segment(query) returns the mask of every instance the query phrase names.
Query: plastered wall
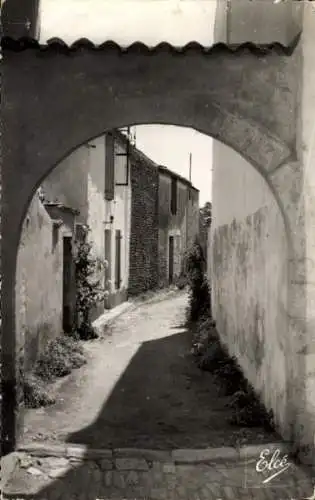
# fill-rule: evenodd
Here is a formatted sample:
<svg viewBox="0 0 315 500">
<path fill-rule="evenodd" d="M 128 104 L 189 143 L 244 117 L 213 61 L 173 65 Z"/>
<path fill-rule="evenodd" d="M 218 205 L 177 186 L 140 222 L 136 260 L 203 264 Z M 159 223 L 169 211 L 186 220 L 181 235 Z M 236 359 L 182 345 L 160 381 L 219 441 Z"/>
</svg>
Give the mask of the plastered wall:
<svg viewBox="0 0 315 500">
<path fill-rule="evenodd" d="M 39 354 L 43 351 L 48 341 L 60 335 L 62 331 L 62 302 L 63 268 L 63 229 L 61 225 L 54 237 L 52 220 L 37 196 L 35 196 L 29 208 L 23 227 L 18 255 L 16 283 L 16 294 L 17 306 L 16 315 L 19 332 L 23 339 L 20 348 L 24 355 L 25 370 L 29 371 L 32 367 Z"/>
<path fill-rule="evenodd" d="M 260 174 L 236 152 L 216 140 L 213 147 L 213 218 L 210 242 L 210 279 L 212 286 L 213 314 L 217 322 L 218 331 L 232 354 L 236 355 L 247 377 L 261 394 L 268 408 L 272 407 L 281 426 L 286 417 L 286 385 L 285 340 L 287 333 L 286 313 L 287 295 L 287 241 L 282 216 L 270 188 Z"/>
</svg>

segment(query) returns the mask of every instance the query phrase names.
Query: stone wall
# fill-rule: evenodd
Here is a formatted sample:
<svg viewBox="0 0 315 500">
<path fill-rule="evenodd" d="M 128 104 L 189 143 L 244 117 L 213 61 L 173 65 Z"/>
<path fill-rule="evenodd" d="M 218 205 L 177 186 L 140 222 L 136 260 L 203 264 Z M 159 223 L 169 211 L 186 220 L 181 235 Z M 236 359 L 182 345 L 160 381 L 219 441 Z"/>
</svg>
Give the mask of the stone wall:
<svg viewBox="0 0 315 500">
<path fill-rule="evenodd" d="M 156 168 L 139 160 L 133 160 L 131 166 L 131 182 L 132 190 L 131 213 L 130 263 L 129 286 L 128 290 L 130 295 L 136 295 L 150 289 L 155 289 L 158 285 L 158 214 L 157 210 L 158 202 L 158 173 Z"/>
<path fill-rule="evenodd" d="M 288 215 L 292 221 L 292 234 L 302 236 L 302 244 L 295 243 L 294 248 L 296 259 L 294 267 L 291 261 L 290 266 L 291 281 L 289 319 L 290 317 L 288 355 L 290 360 L 289 369 L 293 415 L 294 436 L 302 451 L 300 458 L 304 461 L 310 461 L 315 468 L 315 448 L 314 444 L 315 428 L 315 374 L 314 370 L 315 320 L 315 261 L 314 257 L 315 239 L 315 168 L 315 54 L 314 50 L 315 38 L 315 13 L 314 2 L 304 2 L 304 28 L 298 48 L 298 52 L 303 62 L 299 76 L 299 95 L 300 111 L 297 123 L 297 161 L 286 167 L 280 179 L 281 172 L 276 176 L 278 182 L 286 182 L 287 192 L 286 207 Z M 294 176 L 294 180 L 287 177 L 291 172 Z"/>
<path fill-rule="evenodd" d="M 211 270 L 213 313 L 221 337 L 228 347 L 231 354 L 236 355 L 245 374 L 257 391 L 261 393 L 266 406 L 274 410 L 279 426 L 283 429 L 286 418 L 286 393 L 288 381 L 286 377 L 285 341 L 287 330 L 287 242 L 283 219 L 275 199 L 269 187 L 259 173 L 238 154 L 223 144 L 215 141 L 213 148 L 213 220 L 210 245 L 211 255 Z"/>
<path fill-rule="evenodd" d="M 57 230 L 58 234 L 53 237 L 53 224 L 51 218 L 36 195 L 30 205 L 23 227 L 18 255 L 16 283 L 16 298 L 17 302 L 16 317 L 19 333 L 22 339 L 21 346 L 24 350 L 25 370 L 29 371 L 49 340 L 55 338 L 62 333 L 62 303 L 63 271 L 63 231 L 62 226 Z"/>
</svg>

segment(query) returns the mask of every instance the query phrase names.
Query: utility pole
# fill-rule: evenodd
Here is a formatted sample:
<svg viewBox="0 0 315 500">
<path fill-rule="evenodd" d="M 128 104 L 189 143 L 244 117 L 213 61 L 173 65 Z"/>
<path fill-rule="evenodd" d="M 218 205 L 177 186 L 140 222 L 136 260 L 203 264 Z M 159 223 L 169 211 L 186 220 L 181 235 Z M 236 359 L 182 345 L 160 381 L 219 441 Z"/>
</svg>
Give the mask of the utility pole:
<svg viewBox="0 0 315 500">
<path fill-rule="evenodd" d="M 186 209 L 186 252 L 188 249 L 188 240 L 189 218 L 189 209 L 190 191 L 190 187 L 187 187 Z M 192 154 L 190 151 L 189 156 L 189 181 L 191 184 L 191 180 L 192 160 Z"/>
</svg>

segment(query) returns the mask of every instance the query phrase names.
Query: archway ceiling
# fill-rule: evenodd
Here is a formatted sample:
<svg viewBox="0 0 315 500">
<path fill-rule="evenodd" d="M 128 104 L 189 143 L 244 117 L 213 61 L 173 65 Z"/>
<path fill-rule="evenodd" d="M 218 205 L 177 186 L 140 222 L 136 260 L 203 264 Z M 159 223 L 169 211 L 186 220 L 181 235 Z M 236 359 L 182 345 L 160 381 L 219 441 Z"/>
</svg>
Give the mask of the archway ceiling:
<svg viewBox="0 0 315 500">
<path fill-rule="evenodd" d="M 23 39 L 16 41 L 7 38 L 3 40 L 4 56 L 3 86 L 4 90 L 3 120 L 11 128 L 11 137 L 4 132 L 5 155 L 13 176 L 15 167 L 20 169 L 16 174 L 35 185 L 47 174 L 53 166 L 76 147 L 108 129 L 130 124 L 161 123 L 192 127 L 228 144 L 265 172 L 272 171 L 294 154 L 295 122 L 295 99 L 297 86 L 295 53 L 292 47 L 289 52 L 278 43 L 262 48 L 247 43 L 233 49 L 221 44 L 205 49 L 193 43 L 182 50 L 164 44 L 152 49 L 138 43 L 124 49 L 111 42 L 96 46 L 87 40 L 80 40 L 69 47 L 60 40 L 54 40 L 45 46 L 40 46 L 35 40 Z M 23 171 L 16 158 L 16 138 L 23 133 Z"/>
</svg>

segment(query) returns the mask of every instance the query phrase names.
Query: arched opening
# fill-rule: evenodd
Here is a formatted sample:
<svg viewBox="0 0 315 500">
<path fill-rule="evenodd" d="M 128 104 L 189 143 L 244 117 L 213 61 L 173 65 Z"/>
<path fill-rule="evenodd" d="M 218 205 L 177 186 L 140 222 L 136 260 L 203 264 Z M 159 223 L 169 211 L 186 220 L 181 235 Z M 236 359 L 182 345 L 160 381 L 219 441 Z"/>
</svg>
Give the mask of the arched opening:
<svg viewBox="0 0 315 500">
<path fill-rule="evenodd" d="M 107 261 L 108 266 L 101 278 L 110 282 L 107 299 L 93 312 L 96 319 L 123 304 L 129 296 L 136 297 L 141 293 L 165 287 L 181 275 L 183 254 L 192 244 L 199 231 L 199 215 L 197 207 L 213 201 L 212 235 L 208 235 L 206 245 L 209 255 L 208 279 L 212 286 L 214 313 L 219 332 L 232 354 L 237 356 L 246 375 L 260 393 L 264 387 L 277 384 L 276 401 L 268 399 L 269 391 L 262 395 L 268 407 L 277 407 L 279 396 L 285 407 L 286 366 L 275 373 L 274 354 L 279 361 L 281 351 L 280 332 L 285 329 L 285 317 L 281 317 L 279 310 L 286 310 L 287 277 L 285 256 L 289 251 L 289 240 L 281 209 L 265 177 L 231 148 L 192 129 L 173 126 L 131 124 L 136 132 L 136 145 L 125 137 L 126 129 L 111 131 L 93 138 L 73 150 L 54 166 L 47 169 L 48 174 L 35 189 L 40 188 L 31 202 L 22 232 L 23 255 L 20 250 L 18 261 L 17 311 L 23 312 L 17 321 L 19 332 L 25 331 L 25 357 L 28 371 L 48 340 L 57 337 L 69 320 L 69 311 L 74 310 L 72 280 L 71 253 L 67 254 L 69 240 L 75 244 L 85 226 L 90 228 L 90 240 L 98 258 Z M 122 437 L 131 445 L 131 428 L 135 433 L 135 408 L 129 400 L 133 393 L 137 402 L 147 385 L 140 387 L 139 366 L 154 366 L 154 356 L 167 356 L 164 350 L 180 349 L 181 328 L 164 334 L 159 338 L 154 335 L 154 322 L 148 322 L 148 332 L 142 335 L 139 349 L 134 345 L 122 355 L 121 372 L 112 370 L 113 380 L 107 398 L 99 397 L 96 406 L 90 403 L 95 415 L 88 424 L 87 415 L 71 415 L 62 428 L 63 410 L 48 410 L 43 419 L 28 412 L 26 440 L 39 430 L 47 436 L 63 435 L 63 439 L 94 447 L 105 427 L 107 438 L 101 446 L 108 447 L 112 438 L 115 446 L 122 446 Z M 152 448 L 160 445 L 167 434 L 167 421 L 160 433 L 146 432 Z M 268 336 L 274 336 L 274 331 L 279 336 L 272 353 L 267 351 Z M 115 351 L 109 348 L 106 355 L 107 363 L 115 362 Z M 124 433 L 120 435 L 112 421 L 115 413 Z M 136 417 L 143 423 L 143 413 L 151 410 L 143 405 Z M 173 178 L 177 179 L 175 203 L 173 200 Z M 33 269 L 32 275 L 22 277 L 23 270 Z M 179 440 L 176 447 L 188 447 L 187 442 Z M 127 389 L 126 400 L 116 394 Z M 214 175 L 213 191 L 210 186 L 211 170 Z M 126 325 L 122 337 L 128 345 Z M 139 446 L 144 446 L 144 435 L 140 439 L 138 430 Z M 272 253 L 274 257 L 271 263 L 264 256 Z M 35 318 L 35 327 L 24 326 Z M 189 153 L 192 153 L 191 172 L 189 168 Z M 98 397 L 102 392 L 102 385 L 98 384 Z M 204 411 L 203 423 L 210 416 Z M 134 384 L 138 385 L 140 392 L 136 395 Z M 128 378 L 132 380 L 130 389 L 128 395 Z M 104 371 L 102 376 L 107 379 L 111 376 Z M 145 347 L 150 342 L 157 347 Z M 162 370 L 162 360 L 156 369 Z M 147 349 L 148 358 L 141 352 Z M 252 344 L 253 350 L 244 349 Z M 28 234 L 33 243 L 27 242 Z M 160 419 L 167 419 L 166 412 Z M 209 185 L 206 189 L 207 174 Z"/>
<path fill-rule="evenodd" d="M 15 319 L 16 311 L 15 289 L 16 259 L 23 219 L 35 189 L 58 162 L 88 138 L 96 138 L 104 131 L 130 123 L 173 123 L 194 128 L 216 138 L 242 155 L 261 173 L 273 193 L 274 199 L 251 174 L 242 176 L 246 186 L 256 186 L 245 204 L 235 196 L 223 175 L 217 176 L 218 192 L 228 192 L 229 210 L 234 206 L 240 209 L 234 221 L 219 197 L 216 201 L 217 213 L 211 239 L 214 251 L 210 268 L 217 293 L 214 306 L 221 335 L 225 332 L 231 348 L 242 361 L 243 367 L 258 389 L 266 385 L 265 402 L 275 409 L 280 426 L 289 436 L 302 437 L 304 430 L 299 429 L 305 419 L 306 443 L 312 443 L 313 409 L 312 401 L 313 387 L 311 380 L 305 383 L 306 365 L 312 371 L 312 356 L 308 348 L 308 331 L 312 310 L 307 281 L 312 274 L 312 262 L 306 263 L 306 256 L 312 255 L 311 231 L 304 219 L 309 205 L 304 200 L 304 156 L 296 143 L 301 127 L 309 130 L 305 118 L 312 110 L 305 111 L 300 93 L 310 96 L 304 83 L 309 81 L 309 61 L 304 38 L 303 43 L 287 57 L 275 48 L 258 57 L 247 47 L 239 49 L 236 57 L 221 47 L 207 54 L 191 45 L 184 54 L 177 54 L 170 46 L 163 46 L 149 54 L 148 48 L 137 45 L 122 53 L 117 46 L 107 45 L 96 50 L 84 42 L 77 43 L 69 52 L 57 43 L 39 54 L 38 47 L 30 50 L 22 43 L 18 54 L 7 50 L 4 75 L 6 94 L 3 117 L 6 124 L 4 132 L 2 266 L 4 270 L 2 299 L 4 311 L 2 344 L 3 378 L 3 440 L 5 450 L 14 450 L 16 443 L 23 346 Z M 237 11 L 230 11 L 230 24 L 238 30 L 241 25 Z M 270 346 L 263 345 L 263 334 L 268 328 L 274 332 Z M 278 285 L 286 282 L 286 264 L 289 278 L 289 306 L 286 307 L 286 288 Z M 229 39 L 237 41 L 247 36 L 242 28 Z M 55 224 L 51 246 L 58 241 L 59 225 Z M 244 330 L 236 327 L 244 323 L 251 336 L 246 345 Z M 289 14 L 291 29 L 283 22 L 285 32 L 298 29 Z M 273 298 L 274 302 L 266 317 L 264 306 Z M 231 296 L 243 296 L 231 306 Z M 251 263 L 250 271 L 243 265 L 248 259 Z M 300 82 L 300 73 L 306 73 L 305 82 Z M 306 28 L 311 26 L 311 16 L 307 16 Z M 294 388 L 289 390 L 287 381 L 292 379 Z M 283 8 L 289 13 L 291 6 L 289 1 Z M 258 7 L 258 23 L 264 28 Z M 272 16 L 276 30 L 279 35 L 276 17 Z M 239 179 L 231 175 L 230 180 L 237 184 Z M 289 327 L 287 333 L 284 327 L 287 316 Z M 303 420 L 299 413 L 305 411 L 308 415 Z M 243 294 L 245 284 L 250 294 Z M 260 36 L 254 28 L 254 39 Z M 69 249 L 69 238 L 63 249 Z M 236 279 L 230 279 L 236 269 Z M 260 269 L 253 275 L 253 268 Z"/>
<path fill-rule="evenodd" d="M 6 87 L 8 91 L 4 116 L 8 124 L 4 132 L 5 151 L 2 194 L 3 204 L 2 220 L 3 228 L 2 264 L 5 271 L 2 284 L 4 308 L 2 348 L 4 388 L 3 392 L 6 411 L 3 417 L 4 439 L 9 450 L 15 448 L 19 410 L 20 373 L 23 365 L 23 340 L 17 328 L 15 313 L 17 308 L 15 292 L 16 259 L 23 219 L 36 190 L 56 165 L 79 146 L 98 137 L 105 132 L 130 124 L 134 125 L 155 123 L 188 127 L 212 137 L 235 150 L 256 169 L 256 175 L 266 184 L 281 213 L 287 240 L 288 258 L 292 257 L 291 233 L 287 216 L 286 187 L 279 180 L 280 167 L 296 160 L 294 116 L 288 102 L 288 95 L 295 96 L 295 88 L 282 88 L 278 75 L 280 62 L 285 73 L 292 70 L 296 60 L 271 55 L 267 62 L 246 50 L 237 58 L 224 50 L 206 56 L 193 48 L 183 57 L 176 57 L 167 47 L 149 57 L 146 49 L 133 49 L 122 54 L 111 46 L 97 51 L 79 47 L 70 58 L 57 54 L 52 46 L 39 55 L 37 51 L 20 51 L 17 64 L 16 53 L 8 51 L 6 61 Z M 237 227 L 234 232 L 227 227 L 217 232 L 215 248 L 219 249 L 225 238 L 233 238 L 244 233 Z M 286 397 L 281 395 L 279 407 L 283 417 Z M 235 353 L 243 351 L 242 346 L 233 345 Z M 23 95 L 20 90 L 20 77 L 23 73 Z M 262 386 L 262 377 L 255 377 L 258 386 Z M 258 312 L 252 320 L 261 323 Z M 16 148 L 15 138 L 19 138 L 20 147 Z M 249 374 L 250 366 L 245 363 L 244 368 Z M 277 82 L 277 93 L 271 82 Z M 233 254 L 234 259 L 244 256 Z M 259 325 L 257 336 L 262 335 Z M 279 104 L 282 113 L 276 112 Z"/>
</svg>

